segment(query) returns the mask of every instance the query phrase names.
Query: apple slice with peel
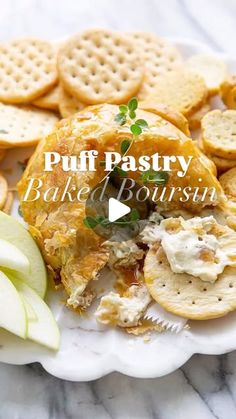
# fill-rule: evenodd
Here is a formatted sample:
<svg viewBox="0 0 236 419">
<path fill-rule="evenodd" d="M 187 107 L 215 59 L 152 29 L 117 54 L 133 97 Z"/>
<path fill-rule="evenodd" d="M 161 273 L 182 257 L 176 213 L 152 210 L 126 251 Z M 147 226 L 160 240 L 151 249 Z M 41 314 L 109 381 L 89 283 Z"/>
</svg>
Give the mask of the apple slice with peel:
<svg viewBox="0 0 236 419">
<path fill-rule="evenodd" d="M 58 326 L 51 311 L 45 302 L 39 297 L 37 293 L 26 284 L 20 280 L 11 276 L 11 280 L 14 285 L 19 293 L 24 302 L 26 300 L 26 304 L 32 307 L 37 317 L 37 321 L 28 319 L 28 326 L 27 337 L 32 340 L 51 349 L 55 350 L 59 349 L 60 338 L 60 334 Z"/>
<path fill-rule="evenodd" d="M 26 274 L 30 272 L 30 264 L 28 259 L 21 250 L 20 250 L 14 245 L 5 240 L 1 239 L 0 240 L 0 266 L 1 266 L 12 269 L 13 270 L 19 271 L 21 273 Z"/>
<path fill-rule="evenodd" d="M 26 311 L 26 314 L 28 321 L 37 321 L 38 319 L 37 315 L 36 315 L 35 311 L 32 306 L 28 303 L 26 299 L 24 299 L 22 300 Z"/>
<path fill-rule="evenodd" d="M 29 261 L 31 269 L 29 273 L 23 273 L 17 272 L 16 276 L 20 279 L 24 280 L 27 284 L 37 292 L 39 296 L 43 298 L 45 296 L 47 284 L 47 278 L 45 265 L 43 259 L 39 250 L 35 242 L 30 234 L 17 220 L 10 216 L 0 211 L 0 238 L 5 240 L 18 248 L 26 257 Z M 14 269 L 12 265 L 10 269 Z"/>
<path fill-rule="evenodd" d="M 25 339 L 27 336 L 27 327 L 28 323 L 25 308 L 22 300 L 14 285 L 12 283 L 4 273 L 0 271 L 0 327 L 5 329 L 20 337 Z"/>
</svg>

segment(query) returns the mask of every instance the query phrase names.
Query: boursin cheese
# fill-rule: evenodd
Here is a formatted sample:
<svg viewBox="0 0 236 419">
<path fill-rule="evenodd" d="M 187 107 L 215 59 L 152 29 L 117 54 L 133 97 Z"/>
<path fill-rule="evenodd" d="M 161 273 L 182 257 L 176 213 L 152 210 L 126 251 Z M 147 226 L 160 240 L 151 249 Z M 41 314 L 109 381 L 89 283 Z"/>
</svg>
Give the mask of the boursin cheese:
<svg viewBox="0 0 236 419">
<path fill-rule="evenodd" d="M 236 232 L 228 227 L 218 224 L 213 216 L 203 218 L 195 217 L 185 221 L 182 217 L 165 219 L 161 222 L 159 226 L 148 227 L 144 230 L 143 235 L 146 242 L 150 236 L 150 244 L 159 241 L 165 253 L 173 272 L 178 273 L 186 273 L 212 283 L 216 281 L 219 274 L 222 273 L 226 266 L 236 266 Z"/>
<path fill-rule="evenodd" d="M 129 327 L 138 325 L 138 323 L 143 314 L 151 300 L 148 290 L 145 285 L 134 285 L 130 287 L 125 296 L 121 297 L 118 293 L 112 292 L 102 297 L 99 305 L 95 313 L 96 319 L 101 323 L 106 324 L 117 325 L 123 327 Z"/>
</svg>

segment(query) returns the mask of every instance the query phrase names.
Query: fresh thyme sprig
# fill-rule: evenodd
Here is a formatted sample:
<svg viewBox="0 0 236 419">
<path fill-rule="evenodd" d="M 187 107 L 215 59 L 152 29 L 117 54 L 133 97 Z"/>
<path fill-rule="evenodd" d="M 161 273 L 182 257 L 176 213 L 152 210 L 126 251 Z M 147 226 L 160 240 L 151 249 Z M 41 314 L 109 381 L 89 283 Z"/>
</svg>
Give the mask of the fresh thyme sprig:
<svg viewBox="0 0 236 419">
<path fill-rule="evenodd" d="M 131 139 L 127 138 L 123 139 L 120 148 L 122 156 L 125 156 L 132 146 L 134 141 L 136 137 L 142 134 L 143 130 L 148 129 L 148 122 L 143 119 L 136 119 L 136 111 L 138 108 L 138 102 L 137 98 L 133 98 L 129 100 L 127 105 L 123 104 L 119 106 L 119 113 L 115 116 L 115 120 L 118 124 L 122 126 L 128 122 L 128 116 L 132 121 L 129 127 L 132 137 Z"/>
<path fill-rule="evenodd" d="M 148 129 L 148 124 L 146 120 L 142 119 L 136 119 L 136 111 L 138 107 L 138 101 L 135 97 L 128 102 L 128 105 L 120 105 L 119 110 L 120 112 L 116 115 L 115 119 L 117 123 L 124 126 L 127 122 L 128 115 L 134 122 L 130 126 L 130 130 L 133 135 L 133 139 L 124 139 L 121 144 L 121 152 L 123 156 L 128 152 L 132 145 L 134 141 L 135 137 L 139 136 L 144 131 L 142 130 Z M 141 174 L 141 179 L 144 184 L 149 183 L 153 183 L 157 185 L 162 185 L 166 184 L 169 178 L 168 173 L 163 171 L 157 172 L 151 169 L 146 171 Z"/>
<path fill-rule="evenodd" d="M 135 140 L 143 131 L 148 129 L 148 124 L 146 120 L 142 119 L 136 119 L 136 111 L 138 107 L 138 100 L 135 98 L 131 98 L 127 105 L 123 104 L 119 106 L 119 112 L 114 119 L 121 127 L 130 122 L 129 129 L 133 137 L 123 139 L 120 145 L 120 150 L 123 157 L 125 156 L 132 146 Z M 113 225 L 116 225 L 122 227 L 136 223 L 140 218 L 139 213 L 136 209 L 132 209 L 129 215 L 129 217 L 125 216 L 111 223 L 108 218 L 101 216 L 92 217 L 90 216 L 85 217 L 83 221 L 85 226 L 91 229 L 93 229 L 98 226 L 109 228 Z M 169 176 L 167 172 L 161 171 L 157 172 L 151 169 L 141 173 L 141 179 L 144 184 L 151 183 L 158 185 L 163 185 L 167 183 Z M 124 177 L 128 174 L 118 166 L 120 165 L 115 165 L 112 170 L 103 178 L 101 182 L 110 175 L 111 172 L 116 173 L 120 176 Z M 100 161 L 100 166 L 105 166 L 105 160 Z"/>
<path fill-rule="evenodd" d="M 128 103 L 128 105 L 123 104 L 119 106 L 119 111 L 120 111 L 115 117 L 115 121 L 120 125 L 124 125 L 127 121 L 127 117 L 129 116 L 133 121 L 136 117 L 136 111 L 138 107 L 138 101 L 136 98 L 132 98 Z"/>
<path fill-rule="evenodd" d="M 121 227 L 125 227 L 133 224 L 137 222 L 140 218 L 139 213 L 136 209 L 132 209 L 129 215 L 130 216 L 125 216 L 117 220 L 117 221 L 112 222 L 111 223 L 107 217 L 99 216 L 94 217 L 90 216 L 87 216 L 83 221 L 85 226 L 91 229 L 93 229 L 99 226 L 106 228 L 110 228 L 112 225 L 116 225 Z"/>
<path fill-rule="evenodd" d="M 132 138 L 124 138 L 120 144 L 120 151 L 123 158 L 131 148 L 136 137 L 140 135 L 144 130 L 148 128 L 148 122 L 143 119 L 136 119 L 136 111 L 138 107 L 138 101 L 135 97 L 129 100 L 128 104 L 121 104 L 119 107 L 119 112 L 114 119 L 121 127 L 129 122 L 128 118 L 130 118 L 132 122 L 129 126 L 129 129 L 132 135 Z M 114 165 L 112 172 L 116 171 L 124 177 L 127 173 L 120 169 L 118 165 Z M 105 160 L 100 161 L 100 166 L 105 166 Z M 111 172 L 109 172 L 102 181 L 109 176 Z"/>
<path fill-rule="evenodd" d="M 168 182 L 169 176 L 169 174 L 165 171 L 154 171 L 153 168 L 142 173 L 141 174 L 141 179 L 144 184 L 150 183 L 154 183 L 156 185 L 164 185 Z"/>
<path fill-rule="evenodd" d="M 119 113 L 115 116 L 115 120 L 118 124 L 122 126 L 126 124 L 128 121 L 128 117 L 132 120 L 132 124 L 130 126 L 130 131 L 133 135 L 135 137 L 139 136 L 143 131 L 144 130 L 148 128 L 148 122 L 143 119 L 136 119 L 136 111 L 138 107 L 138 101 L 136 98 L 132 98 L 128 103 L 128 105 L 123 104 L 119 106 Z M 123 140 L 121 144 L 121 151 L 123 155 L 129 150 L 133 142 L 134 138 L 132 140 L 126 139 Z M 122 151 L 125 150 L 124 152 Z"/>
</svg>

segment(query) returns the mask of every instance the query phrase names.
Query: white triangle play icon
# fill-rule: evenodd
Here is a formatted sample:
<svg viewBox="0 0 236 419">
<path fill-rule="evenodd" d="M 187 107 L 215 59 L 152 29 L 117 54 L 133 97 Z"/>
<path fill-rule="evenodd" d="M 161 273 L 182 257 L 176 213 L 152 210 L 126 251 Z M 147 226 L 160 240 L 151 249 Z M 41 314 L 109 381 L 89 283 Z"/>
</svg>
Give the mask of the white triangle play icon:
<svg viewBox="0 0 236 419">
<path fill-rule="evenodd" d="M 126 205 L 122 203 L 116 199 L 112 198 L 110 198 L 108 204 L 108 218 L 110 222 L 113 222 L 117 220 L 122 217 L 131 212 L 131 208 Z"/>
</svg>

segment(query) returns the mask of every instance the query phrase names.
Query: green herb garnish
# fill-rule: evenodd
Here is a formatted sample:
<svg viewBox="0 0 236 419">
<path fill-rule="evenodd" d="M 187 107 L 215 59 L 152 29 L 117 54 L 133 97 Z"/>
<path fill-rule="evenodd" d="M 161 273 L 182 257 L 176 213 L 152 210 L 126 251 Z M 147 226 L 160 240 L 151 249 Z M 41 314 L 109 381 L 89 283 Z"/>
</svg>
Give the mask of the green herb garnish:
<svg viewBox="0 0 236 419">
<path fill-rule="evenodd" d="M 127 121 L 126 115 L 124 113 L 120 113 L 116 115 L 115 118 L 115 122 L 116 122 L 120 125 L 122 125 L 120 126 L 124 125 Z"/>
<path fill-rule="evenodd" d="M 127 121 L 127 117 L 128 115 L 130 119 L 135 120 L 136 116 L 136 111 L 138 107 L 138 101 L 136 98 L 132 98 L 128 103 L 128 105 L 123 104 L 119 106 L 119 113 L 115 116 L 115 120 L 119 125 L 123 125 L 128 122 Z M 148 126 L 147 122 L 143 119 L 139 119 L 134 123 L 140 126 L 140 128 L 147 128 Z M 133 134 L 135 135 L 139 135 L 142 131 L 139 130 L 134 128 L 137 132 L 138 130 L 139 134 Z M 131 132 L 133 133 L 132 129 Z"/>
<path fill-rule="evenodd" d="M 142 128 L 138 125 L 135 123 L 136 124 L 132 124 L 130 128 L 131 131 L 134 136 L 139 136 L 142 132 Z"/>
<path fill-rule="evenodd" d="M 126 177 L 127 176 L 127 172 L 123 170 L 118 166 L 115 166 L 113 170 L 113 173 L 117 173 L 118 175 L 122 177 Z"/>
<path fill-rule="evenodd" d="M 125 104 L 121 105 L 120 104 L 119 109 L 121 114 L 126 114 L 128 112 L 128 108 L 127 105 L 123 105 Z"/>
<path fill-rule="evenodd" d="M 161 171 L 157 172 L 151 169 L 146 171 L 141 174 L 141 180 L 142 180 L 144 184 L 149 183 L 153 183 L 157 185 L 164 185 L 168 182 L 169 176 L 167 172 L 163 171 Z"/>
<path fill-rule="evenodd" d="M 120 111 L 115 117 L 115 122 L 116 122 L 120 125 L 124 125 L 127 123 L 127 119 L 128 115 L 129 117 L 132 121 L 135 121 L 131 124 L 130 129 L 131 133 L 135 136 L 137 136 L 141 134 L 143 130 L 148 128 L 148 122 L 143 119 L 139 119 L 135 120 L 136 118 L 136 111 L 138 107 L 138 101 L 136 98 L 132 98 L 128 103 L 128 105 L 123 104 L 119 106 L 119 111 Z"/>
<path fill-rule="evenodd" d="M 121 149 L 121 153 L 124 155 L 129 149 L 131 145 L 131 140 L 127 139 L 124 139 L 121 144 L 120 149 Z"/>
<path fill-rule="evenodd" d="M 131 98 L 133 99 L 130 99 L 128 103 L 128 107 L 129 111 L 135 111 L 138 107 L 138 100 L 135 98 Z"/>
<path fill-rule="evenodd" d="M 129 112 L 129 116 L 131 119 L 135 119 L 136 117 L 136 112 L 135 111 L 131 111 Z"/>
<path fill-rule="evenodd" d="M 137 119 L 139 120 L 136 120 L 135 124 L 137 125 L 143 129 L 148 128 L 148 125 L 146 120 L 142 119 Z"/>
<path fill-rule="evenodd" d="M 118 220 L 113 222 L 110 222 L 108 218 L 102 216 L 98 216 L 94 217 L 88 216 L 83 220 L 85 226 L 91 229 L 93 229 L 99 225 L 106 228 L 110 228 L 112 225 L 116 225 L 122 227 L 124 227 L 132 225 L 137 222 L 140 218 L 139 213 L 136 209 L 132 209 L 129 215 L 125 216 Z"/>
<path fill-rule="evenodd" d="M 128 105 L 124 104 L 119 105 L 119 112 L 114 119 L 118 124 L 122 126 L 130 122 L 129 129 L 132 136 L 130 139 L 124 138 L 121 143 L 120 148 L 122 156 L 125 156 L 132 146 L 135 139 L 138 136 L 143 132 L 143 130 L 148 128 L 148 122 L 143 119 L 136 119 L 136 111 L 138 107 L 138 101 L 135 97 L 129 100 Z M 117 172 L 123 176 L 124 176 L 124 171 L 118 169 Z M 101 161 L 99 166 L 105 166 L 105 162 Z M 117 165 L 113 168 L 113 172 L 118 165 Z M 104 177 L 109 176 L 111 172 Z"/>
<path fill-rule="evenodd" d="M 89 228 L 93 229 L 98 225 L 98 221 L 94 218 L 90 216 L 87 216 L 83 221 L 85 226 Z"/>
<path fill-rule="evenodd" d="M 138 221 L 140 218 L 139 213 L 137 209 L 132 209 L 132 211 L 130 213 L 130 220 L 134 222 L 134 221 Z"/>
</svg>

